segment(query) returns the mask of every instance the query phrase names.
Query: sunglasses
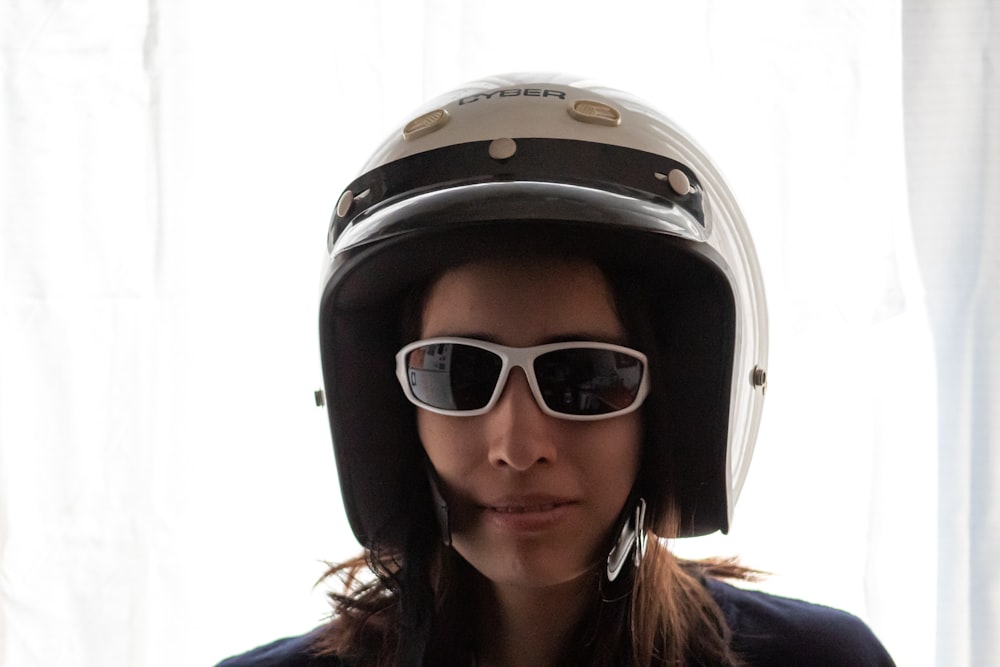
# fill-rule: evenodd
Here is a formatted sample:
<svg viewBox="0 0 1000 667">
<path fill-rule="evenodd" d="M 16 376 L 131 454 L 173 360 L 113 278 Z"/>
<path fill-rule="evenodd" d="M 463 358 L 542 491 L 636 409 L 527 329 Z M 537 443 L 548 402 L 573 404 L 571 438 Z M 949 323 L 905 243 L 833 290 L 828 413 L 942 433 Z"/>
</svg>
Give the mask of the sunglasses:
<svg viewBox="0 0 1000 667">
<path fill-rule="evenodd" d="M 487 413 L 498 402 L 512 367 L 522 367 L 536 402 L 544 414 L 559 418 L 585 421 L 611 418 L 632 412 L 641 405 L 649 390 L 646 356 L 636 350 L 608 343 L 583 341 L 560 342 L 530 347 L 510 347 L 480 340 L 454 337 L 440 337 L 413 342 L 402 348 L 396 355 L 396 374 L 406 396 L 415 406 L 440 414 L 456 416 L 473 416 Z"/>
</svg>

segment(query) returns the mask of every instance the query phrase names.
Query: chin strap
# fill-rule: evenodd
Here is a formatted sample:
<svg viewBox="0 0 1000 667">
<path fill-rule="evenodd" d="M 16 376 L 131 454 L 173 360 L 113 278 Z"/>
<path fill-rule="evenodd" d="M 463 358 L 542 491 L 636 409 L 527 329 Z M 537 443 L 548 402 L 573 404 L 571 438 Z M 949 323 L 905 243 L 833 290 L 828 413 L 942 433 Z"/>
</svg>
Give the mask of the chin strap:
<svg viewBox="0 0 1000 667">
<path fill-rule="evenodd" d="M 433 502 L 433 510 L 438 526 L 442 543 L 446 546 L 451 546 L 451 536 L 449 514 L 448 506 L 440 490 L 437 479 L 437 475 L 429 461 L 426 461 L 426 471 Z"/>
<path fill-rule="evenodd" d="M 638 568 L 646 551 L 647 535 L 644 526 L 646 511 L 646 502 L 643 498 L 639 498 L 636 504 L 634 512 L 631 516 L 627 516 L 619 536 L 608 556 L 605 574 L 609 582 L 614 582 L 622 571 L 631 552 L 633 565 Z"/>
</svg>

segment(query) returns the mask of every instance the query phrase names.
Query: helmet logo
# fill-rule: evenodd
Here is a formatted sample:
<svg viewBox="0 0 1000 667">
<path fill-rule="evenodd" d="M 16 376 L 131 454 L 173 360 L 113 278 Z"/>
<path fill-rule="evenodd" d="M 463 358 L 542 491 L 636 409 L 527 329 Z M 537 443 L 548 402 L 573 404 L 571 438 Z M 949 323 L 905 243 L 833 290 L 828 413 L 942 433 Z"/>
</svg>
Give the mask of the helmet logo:
<svg viewBox="0 0 1000 667">
<path fill-rule="evenodd" d="M 600 102 L 589 100 L 576 100 L 568 110 L 570 116 L 579 121 L 587 123 L 603 125 L 612 127 L 620 125 L 621 121 L 621 115 L 619 111 L 610 105 Z"/>
<path fill-rule="evenodd" d="M 459 106 L 479 101 L 481 99 L 491 100 L 495 96 L 500 98 L 515 97 L 553 97 L 564 100 L 566 95 L 565 91 L 553 89 L 531 88 L 510 88 L 508 89 L 498 89 L 483 93 L 479 93 L 461 98 L 458 102 Z"/>
</svg>

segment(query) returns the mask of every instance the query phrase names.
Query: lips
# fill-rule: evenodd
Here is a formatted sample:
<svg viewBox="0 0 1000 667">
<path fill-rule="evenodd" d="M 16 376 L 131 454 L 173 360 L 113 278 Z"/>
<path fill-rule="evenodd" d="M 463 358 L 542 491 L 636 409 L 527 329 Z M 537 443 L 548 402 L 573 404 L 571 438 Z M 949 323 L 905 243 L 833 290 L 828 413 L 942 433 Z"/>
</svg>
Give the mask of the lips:
<svg viewBox="0 0 1000 667">
<path fill-rule="evenodd" d="M 512 514 L 520 514 L 549 511 L 568 503 L 562 502 L 552 502 L 552 503 L 529 505 L 513 505 L 487 506 L 486 509 L 499 513 Z"/>
<path fill-rule="evenodd" d="M 545 495 L 547 496 L 519 496 L 492 500 L 480 506 L 488 523 L 504 532 L 518 534 L 533 534 L 550 529 L 561 523 L 577 502 L 573 499 Z"/>
<path fill-rule="evenodd" d="M 532 494 L 528 495 L 508 496 L 497 498 L 481 504 L 482 508 L 494 512 L 515 514 L 550 511 L 564 505 L 573 504 L 573 500 L 569 498 L 544 494 Z"/>
</svg>

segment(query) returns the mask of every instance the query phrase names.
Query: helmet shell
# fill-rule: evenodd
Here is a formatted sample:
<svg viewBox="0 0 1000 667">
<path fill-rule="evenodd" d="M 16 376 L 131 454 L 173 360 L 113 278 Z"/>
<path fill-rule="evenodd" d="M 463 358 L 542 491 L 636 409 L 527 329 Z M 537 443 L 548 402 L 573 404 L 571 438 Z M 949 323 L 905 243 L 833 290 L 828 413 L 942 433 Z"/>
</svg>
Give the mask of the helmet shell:
<svg viewBox="0 0 1000 667">
<path fill-rule="evenodd" d="M 469 83 L 428 103 L 388 137 L 340 197 L 330 225 L 320 311 L 321 352 L 331 428 L 346 514 L 358 540 L 367 547 L 402 547 L 414 505 L 431 507 L 423 454 L 415 429 L 415 412 L 395 382 L 394 354 L 401 345 L 402 310 L 409 293 L 446 269 L 491 253 L 560 247 L 590 256 L 609 272 L 640 284 L 649 295 L 651 338 L 654 388 L 643 409 L 648 426 L 637 490 L 648 500 L 654 529 L 665 530 L 665 514 L 672 501 L 680 536 L 726 531 L 749 464 L 761 412 L 767 356 L 766 306 L 755 250 L 741 213 L 725 181 L 707 154 L 669 120 L 632 95 L 564 75 L 512 74 Z"/>
</svg>

